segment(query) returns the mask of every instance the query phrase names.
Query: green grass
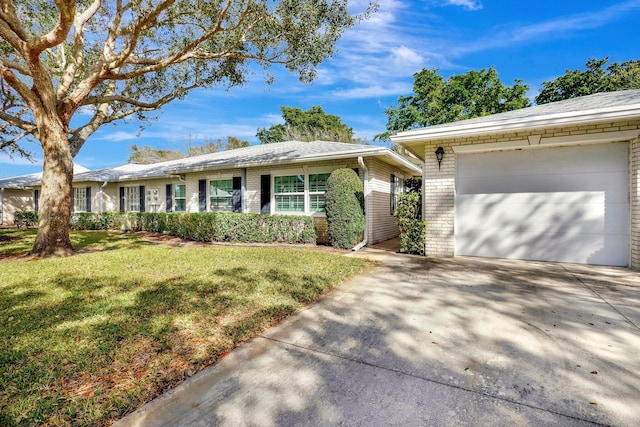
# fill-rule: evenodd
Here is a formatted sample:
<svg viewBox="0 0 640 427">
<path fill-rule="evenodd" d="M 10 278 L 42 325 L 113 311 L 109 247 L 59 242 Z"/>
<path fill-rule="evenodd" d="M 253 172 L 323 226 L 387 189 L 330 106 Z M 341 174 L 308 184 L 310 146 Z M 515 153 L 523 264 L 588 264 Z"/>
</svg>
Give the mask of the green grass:
<svg viewBox="0 0 640 427">
<path fill-rule="evenodd" d="M 33 231 L 0 230 L 0 400 L 0 425 L 105 425 L 117 419 L 211 363 L 240 343 L 258 334 L 366 267 L 366 261 L 324 253 L 313 249 L 253 247 L 174 247 L 147 243 L 132 235 L 101 232 L 78 232 L 72 234 L 74 245 L 88 252 L 62 259 L 22 260 L 12 256 L 28 250 L 34 238 Z"/>
</svg>

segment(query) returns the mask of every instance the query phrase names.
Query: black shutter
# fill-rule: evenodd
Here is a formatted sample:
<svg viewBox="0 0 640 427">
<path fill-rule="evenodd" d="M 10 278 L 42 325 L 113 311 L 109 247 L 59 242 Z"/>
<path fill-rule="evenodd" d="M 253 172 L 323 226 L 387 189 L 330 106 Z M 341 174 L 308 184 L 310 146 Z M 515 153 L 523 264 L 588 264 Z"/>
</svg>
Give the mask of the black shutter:
<svg viewBox="0 0 640 427">
<path fill-rule="evenodd" d="M 123 187 L 119 187 L 119 197 L 120 201 L 119 210 L 121 212 L 125 212 L 125 188 Z"/>
<path fill-rule="evenodd" d="M 86 212 L 91 212 L 92 200 L 91 189 L 90 185 L 89 187 L 86 187 Z"/>
<path fill-rule="evenodd" d="M 37 211 L 39 210 L 39 206 L 40 190 L 36 190 L 38 189 L 34 190 L 34 210 Z"/>
<path fill-rule="evenodd" d="M 394 174 L 390 174 L 390 215 L 394 215 L 395 210 L 396 206 L 396 199 L 395 195 L 396 183 L 396 178 Z"/>
<path fill-rule="evenodd" d="M 242 212 L 242 177 L 233 177 L 233 192 L 232 194 L 233 212 Z"/>
<path fill-rule="evenodd" d="M 139 196 L 140 212 L 145 212 L 145 186 L 139 186 Z"/>
<path fill-rule="evenodd" d="M 203 179 L 198 181 L 199 189 L 199 211 L 202 212 L 206 212 L 207 203 L 206 198 L 206 181 L 207 180 Z"/>
<path fill-rule="evenodd" d="M 261 196 L 261 209 L 260 214 L 270 214 L 270 207 L 271 195 L 270 191 L 271 187 L 271 175 L 261 175 L 261 188 L 260 192 Z"/>
<path fill-rule="evenodd" d="M 172 212 L 173 208 L 173 185 L 171 184 L 167 184 L 166 187 L 166 212 Z"/>
</svg>

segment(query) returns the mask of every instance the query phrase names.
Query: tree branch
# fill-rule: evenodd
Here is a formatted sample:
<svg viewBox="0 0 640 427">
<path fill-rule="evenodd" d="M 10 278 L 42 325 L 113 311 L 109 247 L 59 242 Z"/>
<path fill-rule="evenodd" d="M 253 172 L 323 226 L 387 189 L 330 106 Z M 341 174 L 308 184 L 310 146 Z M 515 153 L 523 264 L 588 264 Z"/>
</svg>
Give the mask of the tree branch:
<svg viewBox="0 0 640 427">
<path fill-rule="evenodd" d="M 41 54 L 45 50 L 58 45 L 65 40 L 73 24 L 76 7 L 76 1 L 64 0 L 55 0 L 56 6 L 60 13 L 58 21 L 54 29 L 48 33 L 37 38 L 31 39 L 28 44 L 28 48 L 33 59 Z"/>
</svg>

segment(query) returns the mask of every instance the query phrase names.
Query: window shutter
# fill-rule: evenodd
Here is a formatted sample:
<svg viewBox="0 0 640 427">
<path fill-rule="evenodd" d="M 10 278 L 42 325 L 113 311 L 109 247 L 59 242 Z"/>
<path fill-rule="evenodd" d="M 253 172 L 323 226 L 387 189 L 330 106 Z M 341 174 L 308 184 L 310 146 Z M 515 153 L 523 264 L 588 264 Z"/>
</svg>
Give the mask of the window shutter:
<svg viewBox="0 0 640 427">
<path fill-rule="evenodd" d="M 207 180 L 203 179 L 198 181 L 199 189 L 199 211 L 202 212 L 206 212 L 207 201 L 206 200 L 206 181 Z"/>
<path fill-rule="evenodd" d="M 271 192 L 270 194 L 271 184 L 271 175 L 261 175 L 261 187 L 260 192 L 261 196 L 261 209 L 260 214 L 270 214 L 271 210 L 270 211 Z"/>
<path fill-rule="evenodd" d="M 92 200 L 91 192 L 91 188 L 90 186 L 86 188 L 86 212 L 91 212 Z"/>
<path fill-rule="evenodd" d="M 394 215 L 395 210 L 396 206 L 396 199 L 395 195 L 396 183 L 396 178 L 394 174 L 390 174 L 390 215 Z"/>
<path fill-rule="evenodd" d="M 173 208 L 173 185 L 171 184 L 167 184 L 166 187 L 166 207 L 165 211 L 168 212 L 172 212 Z"/>
<path fill-rule="evenodd" d="M 39 206 L 40 190 L 36 190 L 38 189 L 34 190 L 34 210 L 37 211 L 39 210 Z"/>
<path fill-rule="evenodd" d="M 145 212 L 145 203 L 146 197 L 145 190 L 145 186 L 139 186 L 139 196 L 140 212 Z"/>
<path fill-rule="evenodd" d="M 242 212 L 242 177 L 233 177 L 233 192 L 232 194 L 233 212 Z"/>
<path fill-rule="evenodd" d="M 123 187 L 119 187 L 119 197 L 120 201 L 119 210 L 121 212 L 125 212 L 125 188 Z"/>
</svg>

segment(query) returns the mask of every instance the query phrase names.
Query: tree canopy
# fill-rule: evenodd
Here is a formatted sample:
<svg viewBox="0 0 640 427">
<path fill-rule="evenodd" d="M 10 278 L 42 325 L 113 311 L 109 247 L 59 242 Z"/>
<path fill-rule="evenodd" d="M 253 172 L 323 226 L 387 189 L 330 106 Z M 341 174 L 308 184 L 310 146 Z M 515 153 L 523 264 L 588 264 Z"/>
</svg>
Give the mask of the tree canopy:
<svg viewBox="0 0 640 427">
<path fill-rule="evenodd" d="M 164 149 L 157 149 L 151 146 L 146 145 L 140 147 L 135 144 L 131 145 L 128 163 L 141 164 L 150 164 L 200 155 L 218 152 L 222 150 L 230 150 L 250 146 L 249 141 L 243 140 L 229 135 L 226 142 L 220 139 L 214 141 L 206 138 L 202 144 L 192 144 L 190 139 L 186 144 L 185 151 Z"/>
<path fill-rule="evenodd" d="M 314 106 L 305 111 L 299 108 L 281 106 L 281 112 L 285 123 L 273 125 L 268 128 L 259 128 L 256 135 L 262 144 L 274 143 L 292 140 L 305 141 L 313 141 L 317 140 L 356 143 L 361 141 L 353 136 L 353 129 L 343 122 L 339 116 L 325 113 L 321 106 Z"/>
<path fill-rule="evenodd" d="M 553 80 L 543 82 L 541 91 L 535 99 L 537 104 L 543 104 L 603 92 L 633 89 L 640 89 L 640 60 L 631 60 L 621 63 L 614 62 L 605 68 L 609 58 L 600 59 L 591 58 L 585 63 L 586 70 L 567 70 L 565 74 Z"/>
<path fill-rule="evenodd" d="M 516 79 L 512 86 L 505 86 L 499 78 L 496 70 L 492 67 L 477 71 L 471 70 L 466 73 L 452 76 L 445 80 L 436 69 L 424 69 L 414 74 L 413 95 L 399 97 L 398 104 L 384 111 L 388 119 L 385 132 L 374 137 L 378 140 L 388 140 L 389 136 L 398 132 L 415 128 L 435 125 L 509 111 L 529 106 L 531 101 L 525 96 L 529 86 Z"/>
<path fill-rule="evenodd" d="M 268 72 L 271 65 L 280 64 L 307 83 L 315 77 L 317 64 L 334 53 L 336 43 L 346 30 L 376 8 L 371 4 L 362 15 L 354 16 L 349 13 L 347 0 L 113 0 L 0 0 L 0 149 L 17 152 L 25 151 L 20 144 L 22 138 L 31 136 L 39 141 L 43 149 L 44 161 L 38 232 L 32 252 L 41 256 L 70 254 L 72 249 L 68 231 L 70 219 L 73 158 L 91 135 L 104 125 L 128 118 L 145 119 L 147 113 L 188 94 L 192 89 L 242 85 L 253 64 L 264 68 L 268 82 L 272 79 Z"/>
</svg>

